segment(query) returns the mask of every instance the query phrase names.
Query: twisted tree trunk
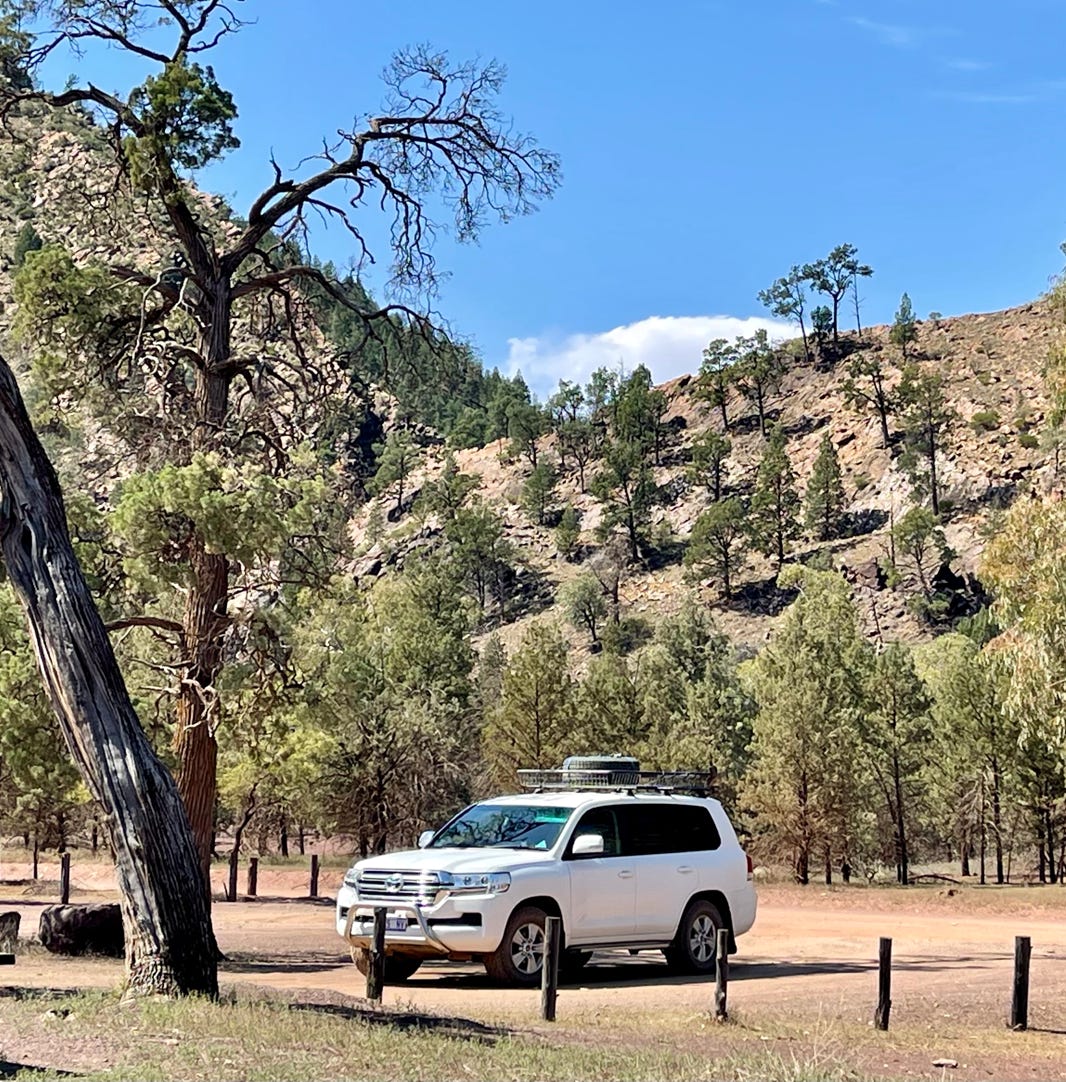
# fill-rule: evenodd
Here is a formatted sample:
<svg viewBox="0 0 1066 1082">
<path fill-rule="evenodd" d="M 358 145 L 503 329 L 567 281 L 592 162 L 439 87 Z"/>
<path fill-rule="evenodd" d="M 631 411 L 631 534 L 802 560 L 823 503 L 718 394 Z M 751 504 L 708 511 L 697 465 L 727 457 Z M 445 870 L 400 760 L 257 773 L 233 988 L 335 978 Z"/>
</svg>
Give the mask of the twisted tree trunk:
<svg viewBox="0 0 1066 1082">
<path fill-rule="evenodd" d="M 216 949 L 198 861 L 188 823 L 173 780 L 154 753 L 135 715 L 109 640 L 72 549 L 59 482 L 34 431 L 10 366 L 0 357 L 0 542 L 7 571 L 26 616 L 40 672 L 67 744 L 86 785 L 104 811 L 115 859 L 125 927 L 127 992 L 138 994 L 217 994 Z"/>
</svg>

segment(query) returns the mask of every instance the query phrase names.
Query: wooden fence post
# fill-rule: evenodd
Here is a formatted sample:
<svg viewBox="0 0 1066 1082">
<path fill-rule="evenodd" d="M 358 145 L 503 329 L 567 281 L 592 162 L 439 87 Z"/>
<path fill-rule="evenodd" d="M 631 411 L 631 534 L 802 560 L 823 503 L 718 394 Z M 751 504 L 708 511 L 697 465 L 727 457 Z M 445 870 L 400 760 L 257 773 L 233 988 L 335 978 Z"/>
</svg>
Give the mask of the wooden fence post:
<svg viewBox="0 0 1066 1082">
<path fill-rule="evenodd" d="M 1028 1029 L 1029 979 L 1031 948 L 1030 936 L 1016 936 L 1015 943 L 1014 972 L 1010 1019 L 1010 1029 L 1019 1031 Z"/>
<path fill-rule="evenodd" d="M 71 858 L 69 852 L 64 852 L 61 856 L 60 879 L 60 894 L 61 904 L 65 905 L 69 904 L 70 894 L 70 868 Z"/>
<path fill-rule="evenodd" d="M 889 1027 L 889 1021 L 891 1006 L 891 971 L 892 939 L 888 937 L 881 937 L 879 941 L 879 972 L 878 1001 L 875 1013 L 875 1025 L 878 1030 L 887 1031 Z"/>
<path fill-rule="evenodd" d="M 384 982 L 386 914 L 386 907 L 375 907 L 372 938 L 369 954 L 369 965 L 366 977 L 366 999 L 376 1002 L 381 1002 Z"/>
<path fill-rule="evenodd" d="M 715 999 L 715 1020 L 721 1022 L 728 1021 L 727 999 L 728 989 L 729 961 L 728 957 L 729 931 L 725 928 L 718 928 L 716 939 L 716 976 Z"/>
<path fill-rule="evenodd" d="M 319 868 L 319 857 L 316 853 L 311 856 L 309 897 L 313 899 L 318 898 Z"/>
<path fill-rule="evenodd" d="M 250 858 L 247 876 L 247 884 L 246 895 L 251 898 L 256 898 L 257 892 L 258 858 L 254 856 Z"/>
<path fill-rule="evenodd" d="M 561 918 L 554 916 L 547 916 L 544 931 L 544 951 L 542 967 L 541 996 L 541 1018 L 547 1021 L 555 1021 L 559 971 L 561 936 Z"/>
</svg>

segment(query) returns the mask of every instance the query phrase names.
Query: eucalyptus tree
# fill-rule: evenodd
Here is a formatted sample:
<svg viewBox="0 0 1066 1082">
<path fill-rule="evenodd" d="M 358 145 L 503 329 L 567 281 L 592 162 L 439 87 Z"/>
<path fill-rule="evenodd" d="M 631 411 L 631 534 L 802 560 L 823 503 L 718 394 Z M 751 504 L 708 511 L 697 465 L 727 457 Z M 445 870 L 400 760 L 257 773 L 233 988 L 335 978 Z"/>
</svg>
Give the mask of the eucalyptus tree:
<svg viewBox="0 0 1066 1082">
<path fill-rule="evenodd" d="M 5 0 L 3 49 L 7 65 L 22 76 L 0 85 L 0 114 L 13 121 L 33 109 L 81 110 L 96 120 L 95 139 L 109 145 L 110 175 L 93 187 L 76 171 L 64 178 L 93 226 L 91 243 L 79 244 L 76 259 L 61 250 L 61 230 L 26 260 L 27 339 L 37 351 L 43 337 L 68 389 L 109 397 L 113 415 L 123 403 L 131 420 L 125 436 L 155 437 L 152 454 L 185 469 L 239 461 L 234 484 L 250 459 L 266 472 L 312 434 L 331 384 L 344 385 L 336 368 L 316 364 L 319 343 L 305 299 L 313 290 L 354 311 L 368 340 L 387 342 L 397 320 L 428 329 L 421 299 L 431 297 L 439 275 L 432 240 L 449 224 L 461 241 L 474 240 L 489 221 L 528 213 L 559 185 L 559 161 L 500 113 L 497 102 L 505 71 L 495 62 L 457 64 L 426 46 L 400 51 L 385 72 L 386 105 L 358 126 L 345 129 L 290 173 L 273 160 L 266 185 L 237 220 L 191 184 L 196 173 L 235 147 L 236 104 L 203 58 L 242 27 L 234 7 L 220 0 Z M 186 505 L 166 509 L 183 565 L 178 618 L 170 620 L 179 659 L 175 742 L 178 781 L 205 871 L 209 862 L 216 793 L 218 704 L 215 689 L 226 658 L 225 640 L 232 618 L 234 556 L 212 543 Z M 361 267 L 374 260 L 371 237 L 384 213 L 391 265 L 390 295 L 419 300 L 372 305 L 357 303 L 305 255 L 308 223 L 324 218 L 346 230 Z M 124 94 L 103 89 L 114 79 L 110 53 L 96 45 L 116 49 L 153 73 Z M 45 88 L 45 62 L 66 50 L 77 57 L 79 72 L 59 90 Z M 88 69 L 99 58 L 109 66 L 96 76 Z M 47 266 L 58 290 L 44 288 Z"/>
</svg>

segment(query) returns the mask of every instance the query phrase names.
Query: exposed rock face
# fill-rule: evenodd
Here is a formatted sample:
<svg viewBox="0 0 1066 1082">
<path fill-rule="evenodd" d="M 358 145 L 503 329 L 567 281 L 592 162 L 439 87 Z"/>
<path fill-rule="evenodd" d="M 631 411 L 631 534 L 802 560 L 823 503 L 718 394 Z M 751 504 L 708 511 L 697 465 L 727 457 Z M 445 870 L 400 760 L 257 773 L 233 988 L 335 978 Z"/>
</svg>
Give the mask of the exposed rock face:
<svg viewBox="0 0 1066 1082">
<path fill-rule="evenodd" d="M 48 907 L 41 914 L 39 936 L 42 945 L 52 953 L 71 955 L 98 954 L 114 957 L 122 957 L 124 953 L 124 936 L 120 906 L 116 904 L 84 904 Z"/>
</svg>

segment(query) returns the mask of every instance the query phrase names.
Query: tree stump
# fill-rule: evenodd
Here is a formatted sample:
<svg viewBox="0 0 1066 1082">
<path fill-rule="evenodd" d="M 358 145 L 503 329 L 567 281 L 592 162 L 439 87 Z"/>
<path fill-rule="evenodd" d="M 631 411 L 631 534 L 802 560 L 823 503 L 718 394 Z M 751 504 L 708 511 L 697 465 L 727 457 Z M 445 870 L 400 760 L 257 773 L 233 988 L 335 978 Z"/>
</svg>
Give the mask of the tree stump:
<svg viewBox="0 0 1066 1082">
<path fill-rule="evenodd" d="M 17 949 L 17 944 L 21 917 L 19 913 L 14 911 L 10 911 L 0 914 L 0 953 L 15 953 Z"/>
<path fill-rule="evenodd" d="M 41 914 L 39 936 L 42 945 L 51 953 L 68 955 L 97 954 L 113 957 L 124 957 L 124 935 L 120 905 L 115 904 L 85 904 L 47 907 Z"/>
</svg>

